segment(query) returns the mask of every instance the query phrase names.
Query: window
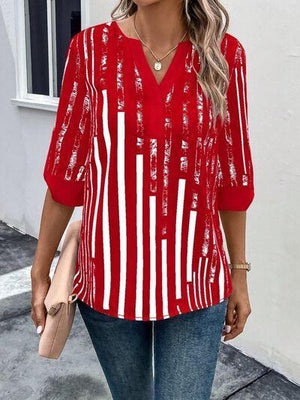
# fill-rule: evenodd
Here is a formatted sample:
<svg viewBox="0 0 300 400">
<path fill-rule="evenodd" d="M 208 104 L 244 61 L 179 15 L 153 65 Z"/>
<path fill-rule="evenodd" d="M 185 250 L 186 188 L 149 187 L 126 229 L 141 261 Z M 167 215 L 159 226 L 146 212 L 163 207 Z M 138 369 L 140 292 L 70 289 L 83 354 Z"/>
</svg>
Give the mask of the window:
<svg viewBox="0 0 300 400">
<path fill-rule="evenodd" d="M 28 93 L 47 95 L 54 97 L 59 95 L 66 51 L 69 42 L 72 36 L 81 30 L 80 0 L 54 0 L 50 1 L 44 0 L 25 0 L 25 18 L 26 48 L 27 82 Z"/>
<path fill-rule="evenodd" d="M 86 21 L 84 20 L 82 25 L 82 17 L 86 17 L 87 8 L 86 0 L 16 0 L 18 4 L 18 26 L 19 30 L 17 40 L 18 62 L 17 97 L 18 98 L 11 100 L 19 105 L 29 106 L 30 107 L 56 110 L 61 87 L 62 78 L 68 45 L 72 37 L 81 30 Z M 19 6 L 21 2 L 22 7 Z M 84 12 L 82 16 L 82 9 Z"/>
</svg>

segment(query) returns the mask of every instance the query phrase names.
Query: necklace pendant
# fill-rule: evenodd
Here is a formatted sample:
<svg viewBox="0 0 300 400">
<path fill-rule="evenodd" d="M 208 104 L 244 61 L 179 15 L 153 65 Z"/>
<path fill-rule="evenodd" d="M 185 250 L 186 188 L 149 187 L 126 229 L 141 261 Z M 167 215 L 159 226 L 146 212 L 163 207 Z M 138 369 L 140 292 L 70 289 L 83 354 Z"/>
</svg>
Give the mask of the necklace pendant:
<svg viewBox="0 0 300 400">
<path fill-rule="evenodd" d="M 161 62 L 155 62 L 154 67 L 154 68 L 156 71 L 160 71 L 162 67 L 162 66 Z"/>
</svg>

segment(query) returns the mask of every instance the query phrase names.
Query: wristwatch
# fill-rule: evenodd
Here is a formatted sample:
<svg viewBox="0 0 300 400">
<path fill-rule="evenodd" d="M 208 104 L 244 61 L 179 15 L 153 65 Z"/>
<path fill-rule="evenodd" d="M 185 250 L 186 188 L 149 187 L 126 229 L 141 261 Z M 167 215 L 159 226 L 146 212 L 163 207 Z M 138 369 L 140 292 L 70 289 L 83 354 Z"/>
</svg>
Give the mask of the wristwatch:
<svg viewBox="0 0 300 400">
<path fill-rule="evenodd" d="M 239 263 L 241 264 L 233 263 L 229 263 L 229 268 L 232 269 L 247 269 L 245 270 L 250 271 L 251 269 L 251 263 L 245 262 L 247 263 Z"/>
</svg>

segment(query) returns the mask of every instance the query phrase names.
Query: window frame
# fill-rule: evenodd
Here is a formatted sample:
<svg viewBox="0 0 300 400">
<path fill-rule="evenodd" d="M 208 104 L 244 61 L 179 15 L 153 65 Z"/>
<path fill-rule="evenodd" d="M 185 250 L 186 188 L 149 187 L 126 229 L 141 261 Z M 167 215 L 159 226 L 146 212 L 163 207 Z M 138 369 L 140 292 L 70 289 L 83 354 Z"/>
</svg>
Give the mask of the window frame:
<svg viewBox="0 0 300 400">
<path fill-rule="evenodd" d="M 28 93 L 27 74 L 26 42 L 27 38 L 26 31 L 25 0 L 15 0 L 16 30 L 16 97 L 11 99 L 12 103 L 18 106 L 51 111 L 56 112 L 59 100 L 59 97 L 53 96 L 54 81 L 53 70 L 52 66 L 54 61 L 53 56 L 53 37 L 51 34 L 52 24 L 51 17 L 51 13 L 53 5 L 53 0 L 47 0 L 48 38 L 48 48 L 49 64 L 52 68 L 49 68 L 49 95 L 44 95 Z M 90 0 L 81 0 L 81 30 L 89 26 L 90 18 Z"/>
</svg>

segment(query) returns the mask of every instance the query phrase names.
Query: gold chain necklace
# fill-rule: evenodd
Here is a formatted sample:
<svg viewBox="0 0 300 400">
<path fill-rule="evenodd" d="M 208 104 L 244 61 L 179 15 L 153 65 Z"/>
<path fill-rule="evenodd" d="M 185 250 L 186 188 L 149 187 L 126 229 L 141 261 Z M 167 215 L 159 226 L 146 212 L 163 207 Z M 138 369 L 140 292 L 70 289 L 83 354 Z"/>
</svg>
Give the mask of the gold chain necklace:
<svg viewBox="0 0 300 400">
<path fill-rule="evenodd" d="M 144 42 L 140 35 L 137 31 L 136 26 L 136 21 L 135 23 L 136 17 L 136 13 L 134 16 L 134 29 L 136 34 L 145 47 L 147 47 L 150 52 L 155 59 L 156 61 L 153 66 L 153 67 L 156 71 L 160 71 L 162 67 L 162 65 L 161 61 L 166 58 L 169 54 L 177 48 L 178 44 L 176 45 L 168 51 L 165 55 L 161 57 L 157 57 L 150 47 Z M 187 34 L 187 30 L 185 33 L 179 42 L 180 42 L 184 39 Z"/>
</svg>

